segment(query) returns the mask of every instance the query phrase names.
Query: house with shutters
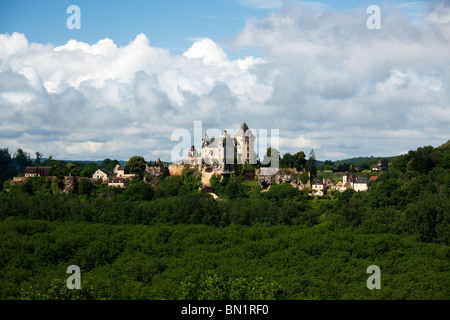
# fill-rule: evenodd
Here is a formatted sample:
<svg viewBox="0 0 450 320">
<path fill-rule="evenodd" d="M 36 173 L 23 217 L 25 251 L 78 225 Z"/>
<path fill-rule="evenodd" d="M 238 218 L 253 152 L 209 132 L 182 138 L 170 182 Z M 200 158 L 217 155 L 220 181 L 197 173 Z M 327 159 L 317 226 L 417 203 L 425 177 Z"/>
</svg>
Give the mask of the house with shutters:
<svg viewBox="0 0 450 320">
<path fill-rule="evenodd" d="M 95 179 L 98 179 L 103 181 L 104 182 L 108 181 L 110 177 L 114 176 L 111 173 L 105 169 L 99 169 L 97 170 L 96 170 L 92 177 Z"/>
<path fill-rule="evenodd" d="M 326 185 L 325 181 L 319 180 L 321 179 L 314 178 L 311 184 L 311 188 L 314 195 L 323 196 L 325 193 L 327 188 Z"/>
</svg>

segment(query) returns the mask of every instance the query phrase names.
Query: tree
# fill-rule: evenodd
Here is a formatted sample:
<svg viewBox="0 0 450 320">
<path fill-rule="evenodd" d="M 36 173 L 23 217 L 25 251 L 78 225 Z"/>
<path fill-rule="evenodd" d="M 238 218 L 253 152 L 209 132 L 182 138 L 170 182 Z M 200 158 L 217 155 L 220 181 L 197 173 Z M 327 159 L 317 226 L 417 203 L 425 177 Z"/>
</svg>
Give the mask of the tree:
<svg viewBox="0 0 450 320">
<path fill-rule="evenodd" d="M 125 190 L 124 194 L 124 198 L 128 200 L 135 201 L 147 201 L 152 200 L 152 199 L 154 195 L 154 191 L 152 187 L 141 180 L 135 179 L 133 179 Z"/>
<path fill-rule="evenodd" d="M 66 165 L 68 174 L 72 176 L 80 176 L 80 172 L 79 171 L 75 165 L 76 164 L 70 163 L 69 163 Z"/>
<path fill-rule="evenodd" d="M 445 155 L 444 155 L 441 160 L 440 165 L 441 166 L 445 169 L 450 169 L 450 153 L 449 153 Z"/>
<path fill-rule="evenodd" d="M 305 153 L 302 151 L 300 151 L 293 155 L 293 167 L 297 169 L 299 171 L 303 170 L 305 168 L 306 162 Z"/>
<path fill-rule="evenodd" d="M 81 172 L 81 176 L 84 177 L 91 177 L 93 174 L 94 173 L 91 168 L 87 167 L 88 168 L 84 168 Z"/>
<path fill-rule="evenodd" d="M 61 162 L 52 158 L 54 157 L 50 156 L 48 156 L 50 157 L 46 159 L 42 164 L 44 166 L 53 166 Z"/>
<path fill-rule="evenodd" d="M 325 160 L 323 166 L 323 170 L 332 170 L 334 169 L 334 165 L 332 161 L 330 160 Z"/>
<path fill-rule="evenodd" d="M 8 148 L 2 148 L 4 149 L 0 149 L 0 191 L 2 188 L 4 180 L 5 181 L 13 177 L 14 176 L 14 172 L 13 168 L 10 167 L 11 160 L 11 156 L 9 153 Z"/>
<path fill-rule="evenodd" d="M 312 149 L 309 155 L 309 158 L 307 163 L 308 167 L 308 169 L 310 172 L 310 176 L 311 180 L 316 177 L 317 173 L 317 163 L 315 155 L 314 150 Z"/>
<path fill-rule="evenodd" d="M 430 171 L 434 168 L 435 164 L 432 158 L 432 154 L 435 149 L 431 146 L 426 146 L 424 147 L 418 147 L 417 151 L 413 152 L 411 159 L 408 163 L 406 167 L 407 170 L 411 170 L 416 171 L 420 173 L 426 173 Z"/>
<path fill-rule="evenodd" d="M 24 169 L 28 166 L 31 165 L 31 162 L 29 153 L 24 152 L 21 148 L 18 148 L 12 160 L 13 165 L 16 169 L 16 170 L 20 171 Z"/>
<path fill-rule="evenodd" d="M 290 199 L 296 196 L 300 195 L 299 189 L 294 187 L 289 183 L 284 183 L 280 184 L 278 184 L 271 186 L 270 190 L 264 193 L 264 197 L 268 198 L 272 198 L 278 200 L 287 199 L 285 198 Z"/>
<path fill-rule="evenodd" d="M 224 190 L 224 195 L 229 199 L 234 199 L 243 197 L 247 197 L 243 189 L 243 185 L 236 182 L 236 180 L 232 177 L 228 180 Z"/>
<path fill-rule="evenodd" d="M 78 185 L 78 194 L 83 195 L 85 195 L 89 196 L 93 190 L 94 188 L 94 186 L 89 179 L 81 179 L 81 180 Z"/>
<path fill-rule="evenodd" d="M 145 159 L 141 156 L 132 156 L 126 164 L 125 168 L 125 172 L 128 173 L 136 173 L 142 175 L 146 168 L 146 163 Z"/>
<path fill-rule="evenodd" d="M 406 172 L 406 167 L 412 156 L 413 151 L 409 151 L 409 153 L 395 157 L 392 161 L 392 167 L 401 170 L 402 172 Z"/>
<path fill-rule="evenodd" d="M 381 170 L 386 171 L 388 168 L 388 159 L 384 158 L 381 161 Z"/>
<path fill-rule="evenodd" d="M 106 158 L 100 165 L 99 167 L 108 170 L 110 172 L 112 172 L 115 166 L 121 163 L 117 160 L 112 160 L 108 158 Z M 94 170 L 95 172 L 95 169 Z"/>
<path fill-rule="evenodd" d="M 36 159 L 35 157 L 34 165 L 39 165 L 41 161 L 43 155 L 38 150 L 36 153 L 35 151 Z"/>
<path fill-rule="evenodd" d="M 290 153 L 285 153 L 280 161 L 280 167 L 283 168 L 292 168 L 294 165 L 294 158 Z"/>
<path fill-rule="evenodd" d="M 69 175 L 69 168 L 65 165 L 61 163 L 59 163 L 54 165 L 53 165 L 50 171 L 50 175 L 55 176 L 60 179 L 64 177 Z"/>
<path fill-rule="evenodd" d="M 339 164 L 336 169 L 337 172 L 346 172 L 350 170 L 350 165 L 346 163 L 342 164 Z"/>
</svg>

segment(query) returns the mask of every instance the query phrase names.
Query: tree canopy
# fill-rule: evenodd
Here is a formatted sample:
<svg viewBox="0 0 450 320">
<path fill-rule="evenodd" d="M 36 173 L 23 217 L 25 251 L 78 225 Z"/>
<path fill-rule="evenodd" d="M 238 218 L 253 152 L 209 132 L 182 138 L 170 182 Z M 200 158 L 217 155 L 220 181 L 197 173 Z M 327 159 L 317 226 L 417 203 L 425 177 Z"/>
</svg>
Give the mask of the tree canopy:
<svg viewBox="0 0 450 320">
<path fill-rule="evenodd" d="M 128 161 L 125 166 L 125 172 L 128 173 L 135 173 L 142 174 L 145 170 L 146 166 L 146 162 L 143 156 L 132 156 Z"/>
</svg>

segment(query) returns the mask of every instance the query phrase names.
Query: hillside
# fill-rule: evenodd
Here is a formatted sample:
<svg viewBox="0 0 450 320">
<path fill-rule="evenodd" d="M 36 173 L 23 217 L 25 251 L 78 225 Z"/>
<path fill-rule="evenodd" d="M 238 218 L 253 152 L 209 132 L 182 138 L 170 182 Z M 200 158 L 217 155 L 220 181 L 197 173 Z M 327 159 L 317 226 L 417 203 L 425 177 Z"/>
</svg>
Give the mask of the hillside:
<svg viewBox="0 0 450 320">
<path fill-rule="evenodd" d="M 357 157 L 340 160 L 335 161 L 333 162 L 335 165 L 348 164 L 360 165 L 364 163 L 367 163 L 368 165 L 372 165 L 376 164 L 383 159 L 388 159 L 390 162 L 394 157 L 395 159 L 395 156 L 387 157 L 376 157 L 370 156 L 372 157 Z"/>
<path fill-rule="evenodd" d="M 446 300 L 450 297 L 450 142 L 438 147 L 424 146 L 393 159 L 387 171 L 381 173 L 366 192 L 357 192 L 352 189 L 317 198 L 287 183 L 271 185 L 269 190 L 262 192 L 255 181 L 235 179 L 212 179 L 212 186 L 220 201 L 198 191 L 199 177 L 189 170 L 180 176 L 168 176 L 153 187 L 136 178 L 124 189 L 90 184 L 89 179 L 81 180 L 77 190 L 66 194 L 62 193 L 57 182 L 44 177 L 30 178 L 24 183 L 12 184 L 7 181 L 0 197 L 0 299 L 264 299 L 437 299 Z M 65 287 L 66 267 L 75 264 L 82 270 L 84 290 L 71 292 Z M 372 265 L 380 266 L 382 274 L 381 290 L 368 290 L 366 286 L 366 268 Z"/>
</svg>

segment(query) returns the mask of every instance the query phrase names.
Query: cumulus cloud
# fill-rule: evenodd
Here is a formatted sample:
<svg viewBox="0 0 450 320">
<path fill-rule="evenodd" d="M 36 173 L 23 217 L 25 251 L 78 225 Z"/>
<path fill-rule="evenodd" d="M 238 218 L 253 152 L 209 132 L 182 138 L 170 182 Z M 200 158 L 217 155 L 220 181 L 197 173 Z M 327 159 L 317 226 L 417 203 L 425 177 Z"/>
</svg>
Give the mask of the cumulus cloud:
<svg viewBox="0 0 450 320">
<path fill-rule="evenodd" d="M 31 153 L 38 150 L 47 156 L 70 159 L 103 159 L 108 157 L 126 160 L 137 153 L 149 160 L 159 157 L 167 161 L 176 142 L 169 140 L 175 128 L 185 128 L 193 133 L 194 121 L 203 121 L 203 131 L 210 128 L 225 129 L 239 128 L 244 118 L 251 128 L 280 129 L 280 148 L 282 153 L 315 150 L 318 159 L 371 155 L 392 155 L 427 144 L 438 145 L 448 140 L 450 124 L 449 90 L 450 76 L 450 9 L 444 2 L 429 7 L 425 18 L 418 24 L 394 6 L 382 5 L 382 30 L 367 30 L 365 8 L 359 7 L 350 12 L 331 11 L 323 7 L 314 9 L 309 3 L 269 1 L 258 4 L 274 10 L 263 19 L 249 19 L 242 30 L 226 44 L 236 50 L 251 48 L 259 57 L 247 56 L 233 61 L 213 39 L 198 39 L 181 55 L 172 55 L 169 50 L 152 46 L 146 35 L 140 34 L 126 46 L 117 46 L 112 39 L 104 39 L 90 45 L 73 39 L 61 46 L 29 42 L 23 33 L 0 34 L 0 146 L 21 147 Z M 250 6 L 256 6 L 255 1 L 244 1 Z"/>
<path fill-rule="evenodd" d="M 220 128 L 228 121 L 241 121 L 241 115 L 236 118 L 232 113 L 240 114 L 240 104 L 263 103 L 271 96 L 271 88 L 266 81 L 260 81 L 253 71 L 256 66 L 265 63 L 263 59 L 250 56 L 231 61 L 222 49 L 211 39 L 199 39 L 182 56 L 172 56 L 168 50 L 151 46 L 150 41 L 144 34 L 140 34 L 126 46 L 119 47 L 110 39 L 104 39 L 92 45 L 74 40 L 57 47 L 28 42 L 24 34 L 0 34 L 0 108 L 3 116 L 0 122 L 0 140 L 3 145 L 14 147 L 19 146 L 30 152 L 37 151 L 60 158 L 81 159 L 101 159 L 107 157 L 126 159 L 135 154 L 141 154 L 150 159 L 170 155 L 171 144 L 170 137 L 172 131 L 179 127 L 191 129 L 195 120 L 205 121 Z"/>
<path fill-rule="evenodd" d="M 448 139 L 450 123 L 449 110 L 450 39 L 448 14 L 449 6 L 442 3 L 429 8 L 428 16 L 419 25 L 396 7 L 386 4 L 381 7 L 382 17 L 381 30 L 369 30 L 366 26 L 367 15 L 364 7 L 359 7 L 348 13 L 333 11 L 318 12 L 301 5 L 285 2 L 282 8 L 263 19 L 249 20 L 233 41 L 234 47 L 254 47 L 270 63 L 264 66 L 264 70 L 280 70 L 272 84 L 274 93 L 264 104 L 273 106 L 274 111 L 273 117 L 287 135 L 292 131 L 307 137 L 319 147 L 316 153 L 319 158 L 344 154 L 350 155 L 397 154 L 406 147 L 413 149 L 423 144 L 439 145 Z M 296 143 L 287 139 L 280 145 L 285 150 L 292 150 Z"/>
</svg>

